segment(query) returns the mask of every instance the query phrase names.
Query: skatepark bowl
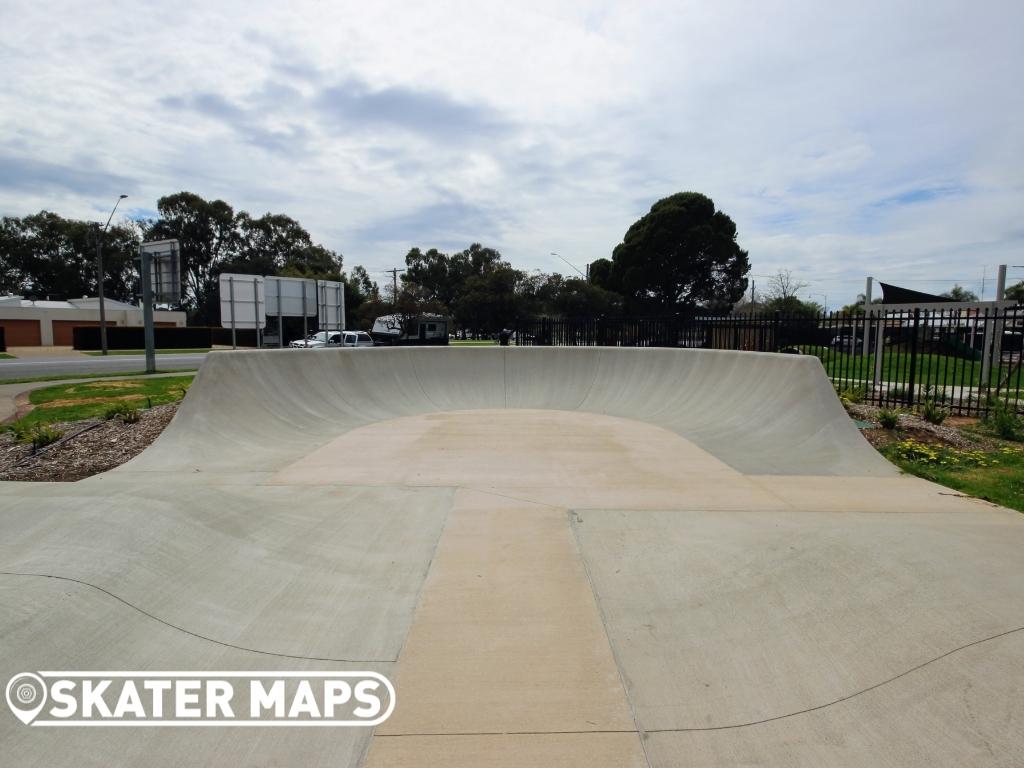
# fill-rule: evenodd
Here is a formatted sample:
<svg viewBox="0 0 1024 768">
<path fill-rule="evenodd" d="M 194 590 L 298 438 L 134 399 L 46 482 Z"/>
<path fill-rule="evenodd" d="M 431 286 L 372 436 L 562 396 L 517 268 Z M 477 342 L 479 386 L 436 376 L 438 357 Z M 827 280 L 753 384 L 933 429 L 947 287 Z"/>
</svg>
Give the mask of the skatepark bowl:
<svg viewBox="0 0 1024 768">
<path fill-rule="evenodd" d="M 4 483 L 0 488 L 0 670 L 4 681 L 22 670 L 374 670 L 395 682 L 398 706 L 377 728 L 33 728 L 0 716 L 3 764 L 14 766 L 802 766 L 1024 766 L 1024 517 L 900 473 L 869 447 L 843 410 L 817 358 L 705 350 L 574 348 L 397 348 L 367 350 L 221 352 L 209 354 L 175 419 L 149 450 L 114 471 L 71 484 Z"/>
</svg>

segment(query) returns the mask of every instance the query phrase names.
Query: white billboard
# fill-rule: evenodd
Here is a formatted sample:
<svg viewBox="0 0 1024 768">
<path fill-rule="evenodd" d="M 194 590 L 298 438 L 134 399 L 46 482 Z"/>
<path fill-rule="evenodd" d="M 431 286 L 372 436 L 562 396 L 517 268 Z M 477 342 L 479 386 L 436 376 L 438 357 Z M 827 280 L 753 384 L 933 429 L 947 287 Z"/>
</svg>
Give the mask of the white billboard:
<svg viewBox="0 0 1024 768">
<path fill-rule="evenodd" d="M 271 317 L 308 317 L 317 315 L 317 294 L 316 281 L 311 279 L 284 277 L 265 277 L 266 314 Z"/>
<path fill-rule="evenodd" d="M 321 329 L 334 330 L 345 330 L 345 320 L 344 284 L 340 282 L 319 280 L 317 284 L 318 295 L 317 297 L 319 325 Z"/>
<path fill-rule="evenodd" d="M 225 328 L 249 329 L 265 327 L 267 314 L 265 278 L 261 276 L 238 274 L 222 273 L 219 278 L 221 326 Z"/>
</svg>

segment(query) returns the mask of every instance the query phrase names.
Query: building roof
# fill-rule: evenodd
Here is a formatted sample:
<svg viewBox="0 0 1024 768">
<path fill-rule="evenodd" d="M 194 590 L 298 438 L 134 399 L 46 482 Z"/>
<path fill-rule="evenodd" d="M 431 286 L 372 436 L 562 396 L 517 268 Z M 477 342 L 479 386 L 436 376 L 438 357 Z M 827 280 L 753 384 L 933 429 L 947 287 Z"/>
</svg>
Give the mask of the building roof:
<svg viewBox="0 0 1024 768">
<path fill-rule="evenodd" d="M 63 301 L 37 300 L 39 301 L 29 300 L 17 295 L 0 296 L 0 307 L 17 307 L 47 309 L 98 309 L 99 303 L 98 297 L 85 297 Z M 104 303 L 106 309 L 119 311 L 124 310 L 141 310 L 138 306 L 111 299 L 105 298 Z"/>
</svg>

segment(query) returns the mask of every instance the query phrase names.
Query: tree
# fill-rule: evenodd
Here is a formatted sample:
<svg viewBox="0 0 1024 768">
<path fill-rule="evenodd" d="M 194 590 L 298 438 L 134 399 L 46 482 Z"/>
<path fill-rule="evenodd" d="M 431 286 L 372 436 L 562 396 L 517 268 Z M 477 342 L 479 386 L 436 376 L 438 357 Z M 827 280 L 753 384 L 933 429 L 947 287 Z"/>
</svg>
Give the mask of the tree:
<svg viewBox="0 0 1024 768">
<path fill-rule="evenodd" d="M 967 302 L 973 302 L 979 300 L 977 295 L 973 292 L 964 288 L 958 284 L 957 284 L 951 289 L 940 295 L 950 298 L 956 301 Z"/>
<path fill-rule="evenodd" d="M 769 285 L 767 293 L 769 300 L 773 300 L 786 301 L 797 296 L 798 292 L 809 286 L 809 284 L 793 277 L 791 270 L 787 269 L 784 270 L 780 269 L 777 273 L 769 278 Z"/>
<path fill-rule="evenodd" d="M 20 294 L 39 299 L 68 299 L 97 295 L 96 238 L 102 235 L 104 248 L 105 296 L 122 301 L 131 301 L 136 275 L 133 259 L 137 251 L 140 233 L 134 225 L 114 225 L 102 234 L 97 223 L 63 218 L 55 213 L 43 211 L 23 218 L 5 217 L 0 224 L 0 292 Z"/>
<path fill-rule="evenodd" d="M 1011 286 L 1005 290 L 1005 298 L 1009 300 L 1015 300 L 1019 306 L 1020 305 L 1024 304 L 1024 280 Z"/>
<path fill-rule="evenodd" d="M 605 258 L 601 258 L 596 260 L 589 265 L 587 273 L 592 284 L 607 290 L 613 290 L 613 262 Z"/>
<path fill-rule="evenodd" d="M 446 308 L 450 307 L 466 276 L 458 273 L 456 266 L 448 255 L 432 248 L 424 253 L 418 248 L 412 248 L 405 257 L 406 270 L 401 278 L 404 284 L 418 286 L 426 298 L 438 302 Z"/>
<path fill-rule="evenodd" d="M 472 274 L 466 279 L 462 289 L 453 303 L 452 310 L 456 320 L 462 327 L 478 333 L 493 333 L 512 325 L 521 314 L 525 305 L 523 287 L 526 275 L 498 258 L 485 266 L 481 265 L 482 271 L 478 274 Z"/>
<path fill-rule="evenodd" d="M 657 201 L 648 213 L 631 226 L 614 252 L 610 287 L 622 293 L 632 310 L 650 310 L 672 312 L 699 306 L 730 307 L 742 297 L 747 287 L 746 275 L 750 269 L 747 252 L 738 247 L 736 225 L 726 214 L 716 210 L 712 199 L 698 193 L 684 192 Z"/>
<path fill-rule="evenodd" d="M 465 250 L 449 255 L 432 248 L 424 251 L 419 248 L 412 248 L 406 256 L 406 270 L 402 277 L 402 289 L 400 295 L 407 306 L 418 306 L 420 310 L 452 315 L 462 327 L 478 331 L 493 332 L 512 322 L 525 305 L 526 283 L 525 273 L 514 269 L 504 261 L 497 250 L 475 243 Z"/>
<path fill-rule="evenodd" d="M 863 315 L 865 312 L 864 308 L 865 294 L 859 293 L 855 302 L 842 307 L 840 311 L 842 314 Z M 881 297 L 877 297 L 871 300 L 871 305 L 877 305 L 885 303 Z"/>
<path fill-rule="evenodd" d="M 804 301 L 794 295 L 774 297 L 765 302 L 764 309 L 770 312 L 779 312 L 785 315 L 801 317 L 815 317 L 824 313 L 824 307 L 817 302 L 809 301 Z"/>
<path fill-rule="evenodd" d="M 534 315 L 539 314 L 564 317 L 593 317 L 617 314 L 621 308 L 622 300 L 621 296 L 577 277 L 566 278 L 557 273 L 549 274 L 538 273 L 533 276 L 525 278 L 521 283 L 520 289 L 523 299 L 520 309 L 521 315 Z"/>
</svg>

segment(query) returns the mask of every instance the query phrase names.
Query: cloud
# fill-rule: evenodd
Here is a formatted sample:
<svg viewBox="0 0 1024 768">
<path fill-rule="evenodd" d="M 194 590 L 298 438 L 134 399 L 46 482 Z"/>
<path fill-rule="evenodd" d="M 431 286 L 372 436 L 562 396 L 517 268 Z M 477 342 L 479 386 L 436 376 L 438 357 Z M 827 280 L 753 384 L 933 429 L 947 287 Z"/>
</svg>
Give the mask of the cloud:
<svg viewBox="0 0 1024 768">
<path fill-rule="evenodd" d="M 430 248 L 435 247 L 442 249 L 463 249 L 473 242 L 486 242 L 494 246 L 500 244 L 502 224 L 492 212 L 460 199 L 453 198 L 426 205 L 411 211 L 390 215 L 385 215 L 357 231 L 357 237 L 365 240 L 390 242 Z"/>
<path fill-rule="evenodd" d="M 137 184 L 129 178 L 93 167 L 89 160 L 80 165 L 67 165 L 29 158 L 0 155 L 0 189 L 15 193 L 45 191 L 60 193 L 70 193 L 86 196 L 114 197 L 118 194 L 133 192 Z"/>
<path fill-rule="evenodd" d="M 462 102 L 440 92 L 395 86 L 374 90 L 364 82 L 349 80 L 322 90 L 315 101 L 321 113 L 337 123 L 339 128 L 371 129 L 383 127 L 397 128 L 438 142 L 455 143 L 476 139 L 497 137 L 509 130 L 510 126 L 492 108 Z"/>
<path fill-rule="evenodd" d="M 447 0 L 412 6 L 399 0 L 261 5 L 232 0 L 212 4 L 189 0 L 148 7 L 144 25 L 130 0 L 91 5 L 7 0 L 0 35 L 0 63 L 6 76 L 0 106 L 0 213 L 18 215 L 46 208 L 71 216 L 93 216 L 97 199 L 127 191 L 140 209 L 154 209 L 157 198 L 184 189 L 254 212 L 281 211 L 299 220 L 324 244 L 347 255 L 347 263 L 392 264 L 412 244 L 453 248 L 486 241 L 521 268 L 565 269 L 546 255 L 555 250 L 576 263 L 608 255 L 628 228 L 657 199 L 682 190 L 703 191 L 734 219 L 758 275 L 788 266 L 832 295 L 856 295 L 868 273 L 893 281 L 956 277 L 977 292 L 983 271 L 1018 259 L 1024 152 L 1024 95 L 1016 79 L 1024 64 L 1018 31 L 1024 24 L 1024 4 L 993 0 L 983 13 L 953 0 L 935 0 L 924 14 L 913 4 L 871 0 L 843 7 L 807 0 L 770 0 L 754 8 L 740 1 L 657 0 L 635 5 L 551 0 L 476 5 Z"/>
<path fill-rule="evenodd" d="M 961 196 L 967 194 L 967 190 L 962 185 L 956 184 L 947 184 L 936 186 L 911 188 L 884 198 L 872 204 L 875 208 L 886 208 L 897 206 L 915 205 L 929 202 L 944 198 Z"/>
</svg>

